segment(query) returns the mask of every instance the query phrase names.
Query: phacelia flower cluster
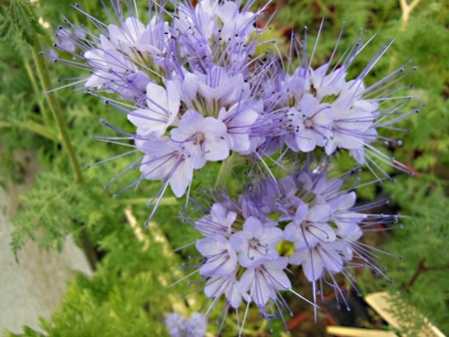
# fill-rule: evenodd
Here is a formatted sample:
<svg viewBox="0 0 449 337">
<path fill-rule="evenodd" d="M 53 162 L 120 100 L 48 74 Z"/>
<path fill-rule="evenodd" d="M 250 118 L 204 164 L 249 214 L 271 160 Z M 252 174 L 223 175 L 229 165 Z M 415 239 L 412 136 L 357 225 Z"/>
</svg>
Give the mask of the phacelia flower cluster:
<svg viewBox="0 0 449 337">
<path fill-rule="evenodd" d="M 400 92 L 407 86 L 395 87 L 396 83 L 413 70 L 408 63 L 374 84 L 366 85 L 364 80 L 392 43 L 389 39 L 356 77 L 348 78 L 349 68 L 371 39 L 364 43 L 365 32 L 361 32 L 355 42 L 341 53 L 340 38 L 326 64 L 314 66 L 313 60 L 318 40 L 308 56 L 307 40 L 298 41 L 293 36 L 291 52 L 286 56 L 263 37 L 270 21 L 265 15 L 266 8 L 254 9 L 255 1 L 200 0 L 194 4 L 190 2 L 149 1 L 147 22 L 140 21 L 135 3 L 110 0 L 117 16 L 114 24 L 105 24 L 85 13 L 78 5 L 73 6 L 88 17 L 99 32 L 94 32 L 67 22 L 57 30 L 55 47 L 71 58 L 53 57 L 57 61 L 90 71 L 76 84 L 83 90 L 99 97 L 123 114 L 132 127 L 133 132 L 125 132 L 103 120 L 104 125 L 120 133 L 120 137 L 99 137 L 103 140 L 132 147 L 131 151 L 113 158 L 120 158 L 129 153 L 140 153 L 139 159 L 131 163 L 119 176 L 135 168 L 140 169 L 140 177 L 126 189 L 147 180 L 163 181 L 163 185 L 155 200 L 152 217 L 168 187 L 178 199 L 188 192 L 195 199 L 195 190 L 191 188 L 195 173 L 212 162 L 221 163 L 225 169 L 220 174 L 230 177 L 229 171 L 235 171 L 232 191 L 226 191 L 226 179 L 217 176 L 219 188 L 213 192 L 214 201 L 203 208 L 200 217 L 188 220 L 201 235 L 194 245 L 203 259 L 197 271 L 205 283 L 204 294 L 212 300 L 204 316 L 224 297 L 226 309 L 246 308 L 239 325 L 241 335 L 250 306 L 255 306 L 267 320 L 291 310 L 281 294 L 287 291 L 304 298 L 292 288 L 290 271 L 301 269 L 313 288 L 312 306 L 318 302 L 316 296 L 324 283 L 342 294 L 335 276 L 342 273 L 351 285 L 355 286 L 352 269 L 367 266 L 377 274 L 384 275 L 376 263 L 369 247 L 360 241 L 364 231 L 373 230 L 373 224 L 397 222 L 397 217 L 362 213 L 370 206 L 357 206 L 357 195 L 347 184 L 347 177 L 330 179 L 331 161 L 336 152 L 348 152 L 359 166 L 366 165 L 380 181 L 389 177 L 381 165 L 386 163 L 402 170 L 407 169 L 377 147 L 379 143 L 399 142 L 379 135 L 380 128 L 386 128 L 418 111 L 403 111 L 410 98 Z M 314 166 L 310 163 L 322 156 L 327 164 Z M 248 169 L 234 170 L 240 165 L 248 165 Z"/>
<path fill-rule="evenodd" d="M 403 76 L 404 67 L 369 87 L 365 87 L 363 79 L 391 43 L 387 43 L 357 78 L 347 81 L 347 70 L 363 47 L 362 37 L 355 42 L 345 58 L 332 67 L 333 59 L 316 69 L 312 68 L 306 55 L 297 55 L 303 59 L 303 63 L 292 71 L 279 66 L 278 58 L 282 56 L 272 52 L 269 57 L 256 54 L 257 47 L 265 44 L 258 39 L 265 31 L 258 26 L 264 11 L 250 12 L 253 2 L 205 0 L 195 5 L 179 3 L 167 22 L 166 13 L 158 3 L 150 1 L 151 20 L 145 25 L 135 16 L 126 17 L 117 9 L 119 24 L 104 26 L 92 18 L 102 33 L 98 36 L 79 27 L 60 27 L 56 46 L 74 56 L 83 67 L 89 69 L 91 73 L 82 83 L 87 91 L 97 95 L 114 96 L 104 101 L 127 115 L 128 120 L 135 126 L 135 134 L 125 134 L 123 138 L 134 140 L 135 150 L 143 155 L 140 164 L 141 180 L 161 180 L 170 186 L 175 196 L 182 197 L 193 180 L 193 172 L 202 168 L 209 162 L 224 161 L 233 153 L 243 156 L 263 157 L 287 150 L 297 153 L 309 153 L 321 147 L 329 157 L 338 149 L 348 150 L 358 163 L 371 165 L 373 171 L 382 170 L 375 159 L 386 162 L 395 163 L 394 159 L 381 152 L 373 145 L 378 139 L 378 129 L 390 125 L 405 116 L 391 118 L 407 102 L 407 97 L 393 97 L 397 90 L 383 90 Z M 381 109 L 382 103 L 387 100 L 399 100 L 393 108 Z"/>
<path fill-rule="evenodd" d="M 383 270 L 375 261 L 373 251 L 359 240 L 365 231 L 372 231 L 375 225 L 398 222 L 398 216 L 365 214 L 360 211 L 370 208 L 374 205 L 356 206 L 357 193 L 345 189 L 350 175 L 342 178 L 328 179 L 326 171 L 314 172 L 305 169 L 284 176 L 280 181 L 269 178 L 259 180 L 243 191 L 236 200 L 223 193 L 219 194 L 217 202 L 210 207 L 210 212 L 194 222 L 193 226 L 204 236 L 196 242 L 196 248 L 204 259 L 199 269 L 199 273 L 206 283 L 204 293 L 209 297 L 214 299 L 210 308 L 216 303 L 217 298 L 222 297 L 226 298 L 226 309 L 236 309 L 254 304 L 267 320 L 277 317 L 282 317 L 285 312 L 292 314 L 281 293 L 290 292 L 303 299 L 303 297 L 291 288 L 291 271 L 300 266 L 307 280 L 313 285 L 314 293 L 313 303 L 317 303 L 316 293 L 323 295 L 323 284 L 330 285 L 345 302 L 335 275 L 342 274 L 355 288 L 354 277 L 349 269 L 368 267 L 376 274 L 385 276 Z"/>
</svg>

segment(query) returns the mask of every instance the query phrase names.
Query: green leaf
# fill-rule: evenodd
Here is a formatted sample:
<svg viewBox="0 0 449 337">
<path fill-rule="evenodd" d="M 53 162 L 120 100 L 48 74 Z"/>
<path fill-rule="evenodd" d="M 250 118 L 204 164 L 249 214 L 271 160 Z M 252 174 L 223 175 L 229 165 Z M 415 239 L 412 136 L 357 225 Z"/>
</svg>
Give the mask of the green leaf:
<svg viewBox="0 0 449 337">
<path fill-rule="evenodd" d="M 0 41 L 2 42 L 11 40 L 16 33 L 20 33 L 22 39 L 32 46 L 35 44 L 36 35 L 40 34 L 43 35 L 44 31 L 36 19 L 34 12 L 29 1 L 21 0 L 14 0 L 9 3 L 9 6 L 1 6 L 0 15 L 1 20 L 0 29 Z"/>
</svg>

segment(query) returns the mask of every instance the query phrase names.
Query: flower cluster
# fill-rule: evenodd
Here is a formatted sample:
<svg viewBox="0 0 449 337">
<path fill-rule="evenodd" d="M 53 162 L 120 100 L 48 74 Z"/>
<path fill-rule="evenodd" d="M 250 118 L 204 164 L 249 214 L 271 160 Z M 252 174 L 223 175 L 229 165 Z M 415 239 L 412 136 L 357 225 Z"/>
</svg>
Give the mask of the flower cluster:
<svg viewBox="0 0 449 337">
<path fill-rule="evenodd" d="M 293 174 L 289 174 L 279 180 L 263 179 L 256 182 L 235 200 L 226 195 L 219 196 L 220 202 L 213 203 L 209 213 L 194 222 L 194 226 L 204 237 L 196 242 L 196 248 L 205 259 L 198 272 L 206 281 L 204 292 L 210 298 L 226 297 L 227 308 L 239 309 L 243 302 L 255 304 L 265 318 L 281 317 L 284 310 L 290 311 L 281 293 L 287 291 L 305 299 L 293 290 L 287 272 L 300 265 L 307 280 L 317 289 L 323 287 L 323 282 L 339 290 L 335 275 L 340 272 L 355 286 L 353 277 L 347 268 L 358 268 L 366 265 L 377 274 L 384 275 L 382 269 L 377 265 L 372 252 L 359 240 L 365 230 L 372 230 L 375 224 L 397 223 L 397 216 L 381 215 L 368 215 L 360 212 L 373 206 L 355 206 L 356 192 L 343 189 L 349 177 L 328 179 L 326 172 L 311 172 L 307 170 L 302 170 Z M 315 290 L 313 302 L 317 302 Z"/>
<path fill-rule="evenodd" d="M 391 43 L 386 44 L 356 79 L 346 81 L 347 70 L 363 46 L 361 39 L 357 40 L 345 58 L 331 69 L 332 60 L 316 69 L 311 67 L 306 55 L 302 55 L 304 62 L 292 70 L 279 67 L 278 55 L 262 56 L 256 53 L 257 47 L 263 44 L 258 38 L 264 31 L 258 28 L 263 9 L 254 13 L 249 11 L 252 1 L 243 6 L 241 2 L 205 0 L 195 6 L 179 3 L 169 22 L 163 19 L 165 12 L 154 1 L 150 23 L 145 25 L 133 16 L 125 18 L 120 14 L 120 24 L 101 27 L 102 34 L 98 37 L 78 27 L 59 28 L 57 45 L 64 51 L 71 52 L 80 63 L 92 72 L 84 82 L 85 89 L 94 94 L 103 93 L 116 94 L 115 98 L 104 100 L 124 113 L 136 128 L 134 134 L 125 134 L 126 138 L 134 140 L 136 150 L 143 154 L 140 165 L 141 179 L 160 180 L 170 185 L 173 192 L 178 198 L 184 195 L 193 178 L 193 172 L 204 167 L 206 163 L 226 160 L 233 152 L 243 156 L 263 157 L 287 149 L 296 153 L 306 153 L 322 147 L 328 157 L 338 149 L 346 149 L 360 163 L 370 164 L 374 170 L 381 169 L 372 157 L 389 162 L 395 161 L 371 145 L 378 139 L 377 128 L 388 126 L 404 116 L 392 118 L 408 99 L 391 96 L 398 90 L 382 91 L 401 77 L 404 67 L 366 89 L 362 80 Z M 381 110 L 382 101 L 396 99 L 400 102 L 392 108 Z M 82 51 L 74 54 L 75 47 Z"/>
<path fill-rule="evenodd" d="M 374 84 L 365 85 L 364 79 L 393 42 L 387 41 L 355 79 L 347 79 L 350 66 L 369 42 L 364 42 L 364 31 L 338 60 L 339 39 L 329 60 L 323 65 L 314 68 L 313 58 L 318 40 L 309 58 L 306 41 L 292 41 L 292 53 L 297 63 L 262 38 L 268 23 L 263 21 L 265 8 L 253 11 L 254 0 L 240 1 L 200 0 L 197 4 L 176 2 L 174 12 L 164 8 L 165 2 L 149 1 L 150 20 L 145 24 L 140 21 L 133 4 L 128 3 L 125 12 L 120 1 L 110 0 L 118 18 L 117 24 L 106 25 L 84 13 L 101 32 L 98 36 L 89 30 L 67 23 L 69 27 L 59 27 L 55 47 L 72 56 L 70 60 L 62 58 L 56 60 L 91 71 L 89 75 L 78 83 L 85 91 L 103 98 L 105 102 L 123 113 L 134 128 L 132 133 L 122 131 L 103 120 L 103 124 L 123 135 L 102 139 L 132 147 L 142 156 L 118 176 L 137 166 L 142 174 L 134 186 L 145 180 L 161 180 L 163 184 L 151 216 L 169 186 L 176 197 L 182 197 L 193 183 L 194 171 L 200 170 L 210 162 L 219 162 L 229 172 L 244 161 L 253 173 L 241 178 L 239 191 L 227 192 L 224 177 L 218 177 L 220 192 L 213 192 L 215 200 L 202 215 L 190 221 L 203 237 L 196 241 L 196 248 L 204 259 L 198 271 L 205 283 L 204 292 L 213 301 L 206 315 L 222 296 L 226 298 L 226 309 L 254 304 L 266 319 L 280 315 L 288 306 L 280 293 L 287 290 L 303 298 L 293 290 L 287 272 L 300 267 L 314 290 L 313 306 L 316 302 L 317 287 L 325 283 L 340 291 L 334 275 L 343 274 L 353 286 L 353 277 L 348 268 L 367 266 L 383 276 L 368 247 L 359 240 L 364 232 L 375 223 L 397 222 L 397 217 L 362 213 L 367 207 L 356 206 L 357 194 L 346 186 L 347 177 L 328 179 L 329 165 L 313 167 L 310 162 L 322 155 L 328 164 L 337 151 L 347 151 L 359 165 L 366 164 L 380 181 L 388 176 L 380 164 L 386 163 L 403 170 L 407 169 L 377 148 L 376 143 L 400 142 L 378 135 L 379 128 L 386 128 L 417 111 L 402 112 L 410 98 L 397 92 L 408 87 L 392 88 L 394 84 L 415 69 L 406 64 Z"/>
</svg>

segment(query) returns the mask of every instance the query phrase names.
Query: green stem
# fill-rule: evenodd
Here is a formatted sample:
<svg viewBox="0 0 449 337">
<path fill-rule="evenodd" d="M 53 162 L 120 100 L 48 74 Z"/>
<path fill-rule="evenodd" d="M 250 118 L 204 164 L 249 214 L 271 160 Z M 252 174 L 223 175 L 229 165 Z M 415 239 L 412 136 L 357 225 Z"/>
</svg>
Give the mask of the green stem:
<svg viewBox="0 0 449 337">
<path fill-rule="evenodd" d="M 224 161 L 223 162 L 220 168 L 215 186 L 215 187 L 223 189 L 226 187 L 226 182 L 233 170 L 233 168 L 243 161 L 243 157 L 242 157 L 238 154 L 234 152 L 233 152 L 230 157 L 229 157 Z"/>
<path fill-rule="evenodd" d="M 33 90 L 38 97 L 40 96 L 41 92 L 28 60 L 24 57 L 23 59 L 24 65 L 24 67 L 27 73 L 33 88 Z M 48 111 L 43 103 L 41 98 L 39 98 L 37 102 L 43 118 L 45 126 L 51 126 L 50 121 L 50 116 L 49 111 Z"/>
<path fill-rule="evenodd" d="M 51 111 L 61 137 L 64 149 L 68 155 L 73 170 L 74 170 L 77 182 L 81 183 L 84 181 L 78 161 L 68 133 L 68 129 L 62 114 L 61 108 L 52 91 L 51 93 L 51 84 L 46 64 L 43 58 L 39 53 L 41 48 L 39 39 L 36 36 L 36 41 L 35 46 L 31 47 L 32 53 L 43 89 Z"/>
</svg>

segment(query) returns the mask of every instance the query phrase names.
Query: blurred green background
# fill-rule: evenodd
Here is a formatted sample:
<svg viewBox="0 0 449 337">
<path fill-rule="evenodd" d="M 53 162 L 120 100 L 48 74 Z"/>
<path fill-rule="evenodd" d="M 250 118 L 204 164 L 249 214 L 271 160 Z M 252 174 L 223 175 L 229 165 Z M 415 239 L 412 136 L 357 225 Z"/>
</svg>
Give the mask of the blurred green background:
<svg viewBox="0 0 449 337">
<path fill-rule="evenodd" d="M 195 254 L 191 248 L 176 254 L 166 254 L 171 250 L 191 242 L 196 238 L 194 231 L 179 219 L 179 205 L 168 197 L 158 211 L 158 226 L 143 232 L 144 240 L 138 239 L 125 214 L 125 210 L 132 213 L 141 224 L 149 215 L 145 203 L 158 191 L 160 183 L 142 184 L 136 193 L 128 191 L 116 200 L 111 196 L 138 176 L 138 172 L 122 179 L 107 192 L 102 188 L 129 164 L 128 160 L 118 160 L 83 171 L 84 184 L 75 183 L 68 159 L 62 152 L 57 130 L 51 119 L 49 109 L 39 81 L 29 47 L 18 34 L 0 45 L 1 110 L 0 137 L 2 155 L 1 178 L 2 185 L 20 184 L 27 172 L 26 166 L 15 159 L 14 152 L 18 150 L 29 151 L 37 156 L 42 167 L 34 187 L 20 202 L 21 207 L 15 218 L 15 231 L 11 248 L 17 251 L 40 230 L 39 244 L 42 249 L 59 249 L 66 235 L 73 233 L 82 247 L 87 238 L 92 244 L 97 261 L 95 274 L 91 279 L 79 274 L 69 287 L 63 302 L 50 321 L 42 321 L 42 328 L 51 336 L 164 336 L 168 334 L 163 322 L 167 313 L 179 308 L 197 310 L 205 299 L 198 293 L 184 299 L 179 296 L 192 290 L 185 281 L 171 288 L 166 287 L 183 276 L 178 266 L 191 254 Z M 384 250 L 402 256 L 403 260 L 381 255 L 381 263 L 388 268 L 387 274 L 396 282 L 392 285 L 367 273 L 360 275 L 359 287 L 366 293 L 383 290 L 391 292 L 398 300 L 392 303 L 391 310 L 405 320 L 410 320 L 402 310 L 403 305 L 414 306 L 445 333 L 449 335 L 449 131 L 449 1 L 420 0 L 412 9 L 409 2 L 397 0 L 344 1 L 316 0 L 285 0 L 271 2 L 268 15 L 275 13 L 269 33 L 287 46 L 292 32 L 301 37 L 307 25 L 309 46 L 313 45 L 322 20 L 324 25 L 312 66 L 323 64 L 329 57 L 344 24 L 341 46 L 350 46 L 363 28 L 368 38 L 377 32 L 376 37 L 350 68 L 350 76 L 359 73 L 387 39 L 393 37 L 394 43 L 367 78 L 366 83 L 374 83 L 410 60 L 420 68 L 402 81 L 400 85 L 414 85 L 407 95 L 420 96 L 411 106 L 424 106 L 420 113 L 401 122 L 399 126 L 411 132 L 381 131 L 384 136 L 402 140 L 402 147 L 392 145 L 387 147 L 394 157 L 415 172 L 413 176 L 390 170 L 397 182 L 372 185 L 359 192 L 366 201 L 389 195 L 394 195 L 393 201 L 385 211 L 409 215 L 401 221 L 404 229 L 366 236 L 368 242 Z M 95 97 L 78 93 L 69 87 L 55 92 L 61 106 L 78 159 L 83 166 L 123 152 L 122 147 L 91 140 L 92 135 L 114 135 L 98 122 L 101 117 L 126 129 L 122 115 Z M 82 15 L 70 7 L 70 1 L 41 0 L 32 5 L 36 15 L 50 26 L 44 29 L 48 38 L 41 41 L 46 48 L 51 48 L 52 30 L 63 22 L 63 15 L 76 24 L 91 26 Z M 48 63 L 52 84 L 54 88 L 69 83 L 63 79 L 80 77 L 78 70 Z M 107 22 L 111 20 L 100 1 L 85 1 L 80 4 L 92 15 Z M 325 335 L 324 331 L 309 320 L 291 333 L 295 336 Z M 248 322 L 248 335 L 261 336 L 269 335 L 256 320 Z M 351 167 L 353 161 L 340 156 L 337 161 L 342 170 Z M 416 332 L 422 322 L 417 318 L 410 323 L 408 334 Z M 41 336 L 38 332 L 25 328 L 23 336 Z M 223 335 L 233 335 L 233 328 L 230 322 Z M 211 325 L 220 314 L 219 310 L 210 316 Z M 363 172 L 362 177 L 372 181 L 371 172 Z M 147 3 L 137 0 L 143 14 Z M 366 327 L 378 327 L 374 318 Z"/>
</svg>

